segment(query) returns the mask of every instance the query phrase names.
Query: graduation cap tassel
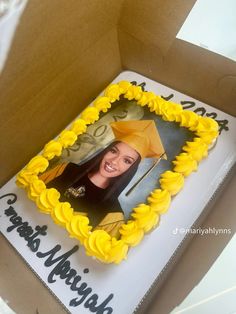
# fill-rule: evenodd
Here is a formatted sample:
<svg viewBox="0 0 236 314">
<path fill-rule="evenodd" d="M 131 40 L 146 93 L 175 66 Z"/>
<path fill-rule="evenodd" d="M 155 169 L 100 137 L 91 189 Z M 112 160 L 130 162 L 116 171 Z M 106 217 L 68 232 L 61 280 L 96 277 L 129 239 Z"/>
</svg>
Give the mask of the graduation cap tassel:
<svg viewBox="0 0 236 314">
<path fill-rule="evenodd" d="M 154 163 L 148 170 L 130 189 L 126 192 L 125 196 L 128 196 L 141 182 L 147 175 L 148 177 L 149 172 L 150 174 L 151 172 L 159 163 L 162 158 L 165 154 L 165 151 Z"/>
</svg>

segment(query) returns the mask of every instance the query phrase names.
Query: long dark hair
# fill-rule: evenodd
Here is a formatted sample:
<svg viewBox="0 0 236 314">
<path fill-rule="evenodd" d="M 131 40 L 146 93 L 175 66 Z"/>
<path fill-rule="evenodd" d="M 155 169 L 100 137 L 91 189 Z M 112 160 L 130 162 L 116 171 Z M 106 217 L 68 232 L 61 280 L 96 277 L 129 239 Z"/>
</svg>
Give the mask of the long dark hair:
<svg viewBox="0 0 236 314">
<path fill-rule="evenodd" d="M 118 198 L 118 197 L 125 188 L 129 183 L 135 174 L 138 168 L 138 167 L 141 160 L 140 154 L 138 158 L 133 164 L 132 164 L 128 170 L 119 176 L 111 178 L 109 186 L 108 185 L 107 192 L 103 200 L 105 202 L 111 202 Z M 76 182 L 85 175 L 87 175 L 92 172 L 96 172 L 99 168 L 101 162 L 106 153 L 112 149 L 115 145 L 119 143 L 119 141 L 115 141 L 110 144 L 106 148 L 86 162 L 80 165 L 76 166 L 81 168 L 78 174 L 78 175 L 71 185 L 72 186 L 76 186 Z"/>
<path fill-rule="evenodd" d="M 57 188 L 63 195 L 65 190 L 71 187 L 78 187 L 78 181 L 92 172 L 96 172 L 99 168 L 101 162 L 105 154 L 115 146 L 120 141 L 114 141 L 103 150 L 87 161 L 81 164 L 69 163 L 66 167 L 63 173 L 59 176 L 50 181 L 47 185 L 48 188 Z M 141 158 L 139 154 L 138 159 L 133 163 L 127 171 L 116 177 L 111 178 L 109 185 L 106 189 L 102 200 L 102 204 L 109 206 L 113 205 L 121 193 L 126 187 L 129 183 L 135 174 L 138 168 Z"/>
</svg>

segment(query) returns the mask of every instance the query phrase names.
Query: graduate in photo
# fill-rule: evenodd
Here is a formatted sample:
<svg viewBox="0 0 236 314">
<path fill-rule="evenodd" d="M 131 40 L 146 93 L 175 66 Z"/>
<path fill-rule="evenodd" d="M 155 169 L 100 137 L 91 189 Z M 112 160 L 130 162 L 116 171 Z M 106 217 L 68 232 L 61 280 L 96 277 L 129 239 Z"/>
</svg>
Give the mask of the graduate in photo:
<svg viewBox="0 0 236 314">
<path fill-rule="evenodd" d="M 40 178 L 46 183 L 47 188 L 56 188 L 60 193 L 60 201 L 65 202 L 69 202 L 76 212 L 88 216 L 91 225 L 96 229 L 103 229 L 113 236 L 119 236 L 119 228 L 124 222 L 124 214 L 118 200 L 119 196 L 129 183 L 135 174 L 142 159 L 147 158 L 159 158 L 163 156 L 165 152 L 155 124 L 153 120 L 131 120 L 127 121 L 112 122 L 110 125 L 114 134 L 114 141 L 107 147 L 89 160 L 81 164 L 69 163 L 60 164 L 54 168 L 42 174 Z"/>
</svg>

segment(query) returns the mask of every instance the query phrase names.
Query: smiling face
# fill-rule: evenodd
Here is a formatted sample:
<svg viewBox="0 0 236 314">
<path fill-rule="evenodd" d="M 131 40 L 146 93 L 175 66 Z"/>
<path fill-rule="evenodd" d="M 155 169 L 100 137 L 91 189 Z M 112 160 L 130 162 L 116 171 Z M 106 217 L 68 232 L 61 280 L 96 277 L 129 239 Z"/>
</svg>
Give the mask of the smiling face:
<svg viewBox="0 0 236 314">
<path fill-rule="evenodd" d="M 117 177 L 127 171 L 135 162 L 139 157 L 139 155 L 135 149 L 131 148 L 128 144 L 121 142 L 118 143 L 112 147 L 110 149 L 104 156 L 100 164 L 99 168 L 99 172 L 102 177 L 107 178 Z"/>
</svg>

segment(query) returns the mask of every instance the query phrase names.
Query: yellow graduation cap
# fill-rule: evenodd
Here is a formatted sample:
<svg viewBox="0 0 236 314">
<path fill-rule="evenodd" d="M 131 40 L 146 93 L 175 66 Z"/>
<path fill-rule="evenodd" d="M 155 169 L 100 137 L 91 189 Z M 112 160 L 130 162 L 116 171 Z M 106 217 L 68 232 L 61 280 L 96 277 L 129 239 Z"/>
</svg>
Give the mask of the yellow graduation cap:
<svg viewBox="0 0 236 314">
<path fill-rule="evenodd" d="M 123 121 L 113 122 L 110 124 L 115 137 L 119 141 L 121 141 L 127 144 L 136 150 L 140 155 L 142 159 L 148 157 L 152 157 L 157 158 L 153 165 L 149 168 L 147 172 L 131 187 L 125 195 L 128 196 L 142 181 L 158 164 L 162 158 L 167 159 L 163 145 L 159 134 L 155 124 L 153 120 L 131 120 L 127 121 Z"/>
<path fill-rule="evenodd" d="M 131 120 L 127 121 L 123 121 L 113 122 L 110 124 L 115 137 L 119 141 L 121 141 L 127 144 L 137 151 L 140 155 L 142 159 L 148 157 L 162 158 L 167 159 L 165 153 L 165 152 L 160 136 L 158 132 L 155 124 L 153 120 Z"/>
</svg>

